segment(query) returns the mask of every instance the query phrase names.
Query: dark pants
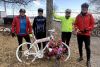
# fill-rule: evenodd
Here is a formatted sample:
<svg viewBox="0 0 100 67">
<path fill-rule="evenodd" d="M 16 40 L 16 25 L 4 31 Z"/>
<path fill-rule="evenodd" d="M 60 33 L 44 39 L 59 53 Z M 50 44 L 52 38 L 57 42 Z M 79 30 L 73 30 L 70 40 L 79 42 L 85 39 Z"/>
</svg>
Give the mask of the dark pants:
<svg viewBox="0 0 100 67">
<path fill-rule="evenodd" d="M 69 44 L 71 36 L 72 33 L 70 32 L 62 32 L 62 41 L 68 45 L 69 47 Z"/>
<path fill-rule="evenodd" d="M 91 50 L 90 49 L 90 36 L 82 35 L 77 35 L 78 46 L 79 50 L 80 57 L 83 57 L 83 50 L 82 49 L 83 45 L 83 41 L 85 43 L 85 47 L 87 56 L 87 61 L 91 60 L 90 59 Z"/>
<path fill-rule="evenodd" d="M 19 45 L 22 44 L 23 37 L 26 41 L 27 42 L 31 43 L 29 35 L 22 36 L 18 35 L 17 36 L 17 37 Z M 27 44 L 27 48 L 29 49 L 30 48 L 30 44 Z M 21 52 L 22 48 L 21 46 L 19 50 L 20 50 Z"/>
<path fill-rule="evenodd" d="M 40 32 L 42 33 L 38 33 L 34 36 L 36 36 L 36 40 L 37 39 L 45 38 L 46 37 L 46 33 Z M 38 43 L 38 46 L 40 50 L 41 48 L 41 44 L 42 43 Z M 46 45 L 46 42 L 43 42 L 42 45 L 43 43 L 43 49 Z"/>
</svg>

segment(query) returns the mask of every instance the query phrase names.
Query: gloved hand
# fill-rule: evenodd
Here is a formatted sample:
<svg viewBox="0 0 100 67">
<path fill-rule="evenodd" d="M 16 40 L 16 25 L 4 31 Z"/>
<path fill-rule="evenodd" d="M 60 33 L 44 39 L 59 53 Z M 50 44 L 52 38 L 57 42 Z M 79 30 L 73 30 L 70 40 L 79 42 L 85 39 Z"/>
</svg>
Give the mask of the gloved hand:
<svg viewBox="0 0 100 67">
<path fill-rule="evenodd" d="M 85 29 L 79 32 L 83 33 L 86 33 L 90 30 Z"/>
<path fill-rule="evenodd" d="M 84 30 L 80 32 L 82 33 L 86 33 L 90 30 L 84 29 Z"/>
<path fill-rule="evenodd" d="M 15 33 L 12 33 L 12 37 L 15 37 Z"/>
<path fill-rule="evenodd" d="M 28 35 L 31 37 L 33 37 L 33 35 L 31 34 Z"/>
<path fill-rule="evenodd" d="M 84 29 L 84 31 L 85 33 L 89 31 L 90 30 Z"/>
<path fill-rule="evenodd" d="M 82 33 L 85 33 L 84 30 L 79 31 Z"/>
</svg>

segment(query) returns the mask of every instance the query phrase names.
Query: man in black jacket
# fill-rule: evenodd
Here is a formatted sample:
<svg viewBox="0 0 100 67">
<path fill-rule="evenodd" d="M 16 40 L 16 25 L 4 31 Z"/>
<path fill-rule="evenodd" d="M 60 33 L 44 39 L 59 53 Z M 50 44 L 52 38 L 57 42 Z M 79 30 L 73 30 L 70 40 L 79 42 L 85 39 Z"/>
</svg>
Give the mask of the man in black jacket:
<svg viewBox="0 0 100 67">
<path fill-rule="evenodd" d="M 33 27 L 32 25 L 34 33 L 34 34 L 37 40 L 38 39 L 45 38 L 46 36 L 46 19 L 43 15 L 43 10 L 44 9 L 40 8 L 38 10 L 38 16 L 35 17 L 33 23 Z M 38 44 L 40 50 L 41 47 L 41 44 Z M 43 47 L 45 47 L 45 43 L 43 43 Z"/>
</svg>

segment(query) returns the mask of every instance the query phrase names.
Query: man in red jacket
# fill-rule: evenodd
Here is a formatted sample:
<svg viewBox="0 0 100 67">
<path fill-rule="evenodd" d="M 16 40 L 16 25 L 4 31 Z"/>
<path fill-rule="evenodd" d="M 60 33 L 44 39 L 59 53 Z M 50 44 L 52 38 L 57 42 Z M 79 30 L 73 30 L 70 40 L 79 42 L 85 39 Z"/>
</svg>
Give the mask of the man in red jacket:
<svg viewBox="0 0 100 67">
<path fill-rule="evenodd" d="M 88 9 L 89 5 L 87 3 L 83 3 L 81 6 L 81 13 L 76 17 L 75 24 L 75 29 L 77 32 L 77 37 L 79 52 L 80 56 L 78 60 L 78 61 L 82 61 L 83 59 L 83 55 L 82 51 L 83 41 L 85 44 L 87 58 L 87 67 L 90 67 L 91 66 L 90 63 L 91 50 L 90 49 L 90 35 L 93 29 L 94 25 L 94 20 L 93 16 L 89 13 L 88 14 Z"/>
<path fill-rule="evenodd" d="M 32 29 L 31 24 L 28 17 L 25 15 L 25 11 L 26 13 L 25 9 L 20 9 L 19 12 L 21 14 L 15 17 L 14 18 L 12 24 L 12 37 L 16 36 L 15 35 L 15 33 L 16 33 L 19 45 L 22 44 L 22 40 L 24 37 L 27 42 L 31 42 L 30 39 L 29 33 L 30 34 L 32 34 Z M 28 50 L 30 46 L 31 45 L 27 45 Z M 22 46 L 20 49 L 21 52 L 22 48 Z"/>
</svg>

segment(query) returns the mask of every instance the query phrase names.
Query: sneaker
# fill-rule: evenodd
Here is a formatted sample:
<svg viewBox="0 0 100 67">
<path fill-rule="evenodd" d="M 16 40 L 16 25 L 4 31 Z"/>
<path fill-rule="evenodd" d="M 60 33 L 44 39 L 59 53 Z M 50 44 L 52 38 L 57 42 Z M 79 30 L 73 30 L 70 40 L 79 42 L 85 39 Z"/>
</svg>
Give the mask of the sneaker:
<svg viewBox="0 0 100 67">
<path fill-rule="evenodd" d="M 86 65 L 88 66 L 86 67 L 91 67 L 91 65 L 90 61 L 87 61 Z"/>
<path fill-rule="evenodd" d="M 83 57 L 80 57 L 76 60 L 79 62 L 83 60 Z"/>
</svg>

